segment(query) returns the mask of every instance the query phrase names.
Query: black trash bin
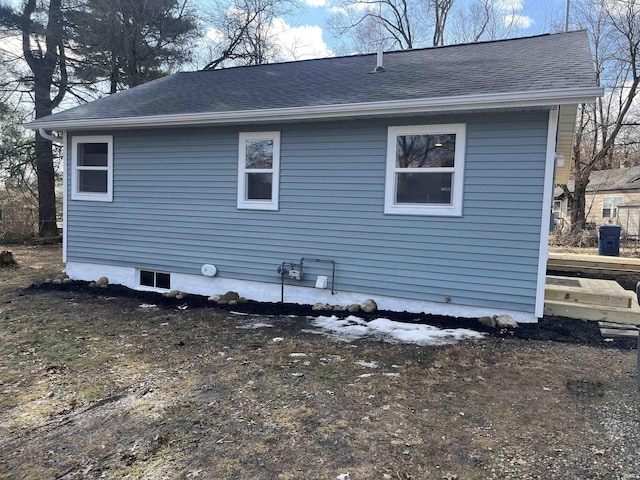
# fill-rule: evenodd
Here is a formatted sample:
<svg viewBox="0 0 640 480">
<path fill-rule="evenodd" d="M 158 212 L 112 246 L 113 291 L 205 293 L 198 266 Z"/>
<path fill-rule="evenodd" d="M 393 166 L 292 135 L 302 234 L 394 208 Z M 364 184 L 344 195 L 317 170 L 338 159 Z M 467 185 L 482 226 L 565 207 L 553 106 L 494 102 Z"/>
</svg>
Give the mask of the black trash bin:
<svg viewBox="0 0 640 480">
<path fill-rule="evenodd" d="M 616 225 L 603 225 L 599 227 L 598 243 L 599 251 L 599 255 L 606 256 L 619 256 L 619 251 L 621 227 Z"/>
</svg>

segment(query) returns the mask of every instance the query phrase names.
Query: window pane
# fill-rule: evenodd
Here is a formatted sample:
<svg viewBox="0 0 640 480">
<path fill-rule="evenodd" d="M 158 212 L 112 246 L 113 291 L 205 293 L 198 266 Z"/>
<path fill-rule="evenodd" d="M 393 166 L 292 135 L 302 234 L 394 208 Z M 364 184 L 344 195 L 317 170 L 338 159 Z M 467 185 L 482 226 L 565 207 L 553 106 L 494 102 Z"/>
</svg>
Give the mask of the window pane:
<svg viewBox="0 0 640 480">
<path fill-rule="evenodd" d="M 154 285 L 154 272 L 142 270 L 140 272 L 140 284 L 145 286 L 149 286 L 153 287 Z"/>
<path fill-rule="evenodd" d="M 247 140 L 246 147 L 246 169 L 270 169 L 273 165 L 273 140 Z"/>
<path fill-rule="evenodd" d="M 441 135 L 402 135 L 397 137 L 396 154 L 396 168 L 427 168 L 454 167 L 456 134 L 443 134 Z"/>
<path fill-rule="evenodd" d="M 166 273 L 156 273 L 156 288 L 170 289 L 170 274 Z"/>
<path fill-rule="evenodd" d="M 247 200 L 272 200 L 272 179 L 273 175 L 270 173 L 247 173 Z"/>
<path fill-rule="evenodd" d="M 107 193 L 107 184 L 108 172 L 105 170 L 100 170 L 96 171 L 92 170 L 78 170 L 78 192 L 97 193 Z"/>
<path fill-rule="evenodd" d="M 80 143 L 78 146 L 78 166 L 101 166 L 108 167 L 108 158 L 107 154 L 108 148 L 108 143 Z"/>
<path fill-rule="evenodd" d="M 409 204 L 451 204 L 451 189 L 453 173 L 397 173 L 396 203 L 400 204 L 404 203 Z"/>
</svg>

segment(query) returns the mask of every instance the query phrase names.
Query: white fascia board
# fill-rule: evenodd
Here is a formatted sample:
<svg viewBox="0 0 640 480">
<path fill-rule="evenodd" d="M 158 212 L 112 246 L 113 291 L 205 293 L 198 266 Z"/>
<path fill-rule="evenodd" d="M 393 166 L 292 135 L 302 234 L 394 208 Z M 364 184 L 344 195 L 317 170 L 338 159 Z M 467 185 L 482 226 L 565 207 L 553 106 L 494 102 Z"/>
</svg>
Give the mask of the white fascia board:
<svg viewBox="0 0 640 480">
<path fill-rule="evenodd" d="M 568 104 L 591 103 L 605 92 L 601 87 L 586 88 L 549 90 L 542 91 L 468 95 L 436 98 L 423 98 L 377 102 L 313 106 L 219 112 L 207 112 L 183 114 L 117 118 L 84 119 L 36 121 L 25 124 L 26 128 L 37 129 L 42 128 L 59 130 L 107 128 L 179 126 L 184 125 L 256 123 L 290 121 L 310 119 L 328 119 L 354 117 L 437 112 L 505 108 L 520 108 Z"/>
</svg>

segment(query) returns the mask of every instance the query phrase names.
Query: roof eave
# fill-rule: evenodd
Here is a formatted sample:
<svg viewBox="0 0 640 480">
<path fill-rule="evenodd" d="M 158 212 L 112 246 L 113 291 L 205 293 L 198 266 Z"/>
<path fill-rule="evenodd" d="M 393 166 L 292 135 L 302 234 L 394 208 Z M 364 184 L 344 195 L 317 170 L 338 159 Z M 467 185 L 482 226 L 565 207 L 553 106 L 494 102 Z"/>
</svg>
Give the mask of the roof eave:
<svg viewBox="0 0 640 480">
<path fill-rule="evenodd" d="M 518 108 L 595 102 L 596 97 L 602 96 L 604 92 L 600 87 L 565 89 L 526 92 L 520 92 L 427 98 L 347 104 L 326 105 L 218 112 L 210 112 L 149 116 L 62 120 L 50 119 L 42 119 L 27 123 L 25 127 L 32 129 L 67 130 L 75 129 L 82 130 L 100 128 L 148 127 L 177 126 L 292 121 L 311 119 L 326 119 L 374 116 L 404 115 L 418 113 L 506 108 Z"/>
</svg>

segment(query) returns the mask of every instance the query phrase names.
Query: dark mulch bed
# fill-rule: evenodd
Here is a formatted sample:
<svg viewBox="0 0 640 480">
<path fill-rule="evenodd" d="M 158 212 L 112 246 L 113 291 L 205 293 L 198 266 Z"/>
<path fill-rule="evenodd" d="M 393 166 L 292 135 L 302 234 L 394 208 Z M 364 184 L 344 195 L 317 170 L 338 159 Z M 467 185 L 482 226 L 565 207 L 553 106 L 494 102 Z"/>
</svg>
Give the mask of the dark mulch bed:
<svg viewBox="0 0 640 480">
<path fill-rule="evenodd" d="M 474 319 L 460 318 L 404 312 L 381 311 L 371 313 L 358 312 L 356 315 L 366 320 L 371 320 L 382 317 L 397 321 L 428 324 L 441 328 L 469 328 L 487 333 L 498 338 L 515 338 L 527 340 L 551 341 L 596 346 L 604 348 L 635 349 L 638 342 L 632 338 L 616 338 L 611 341 L 605 341 L 600 334 L 597 323 L 560 317 L 544 317 L 536 324 L 522 324 L 516 329 L 497 329 L 484 326 Z M 307 316 L 332 315 L 343 317 L 351 314 L 344 312 L 322 311 L 313 311 L 310 305 L 302 305 L 287 303 L 276 303 L 249 301 L 243 304 L 231 305 L 218 305 L 208 300 L 206 296 L 190 295 L 182 299 L 168 298 L 158 293 L 137 291 L 118 285 L 110 285 L 106 288 L 90 287 L 88 282 L 76 281 L 66 284 L 45 283 L 32 285 L 24 291 L 29 293 L 50 292 L 68 292 L 86 295 L 86 301 L 101 301 L 106 296 L 118 296 L 168 309 L 175 309 L 186 306 L 190 309 L 204 308 L 264 315 L 291 315 L 303 317 Z"/>
</svg>

